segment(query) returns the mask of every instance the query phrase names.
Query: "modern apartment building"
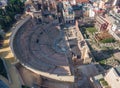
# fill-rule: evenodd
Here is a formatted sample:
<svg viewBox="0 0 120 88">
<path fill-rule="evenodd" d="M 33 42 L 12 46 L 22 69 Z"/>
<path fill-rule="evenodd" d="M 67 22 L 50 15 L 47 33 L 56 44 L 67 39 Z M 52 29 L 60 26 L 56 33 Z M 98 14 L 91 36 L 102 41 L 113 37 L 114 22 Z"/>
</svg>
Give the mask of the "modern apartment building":
<svg viewBox="0 0 120 88">
<path fill-rule="evenodd" d="M 106 73 L 105 79 L 107 82 L 111 87 L 112 88 L 120 88 L 120 66 L 113 68 L 111 68 L 107 74 Z"/>
<path fill-rule="evenodd" d="M 62 13 L 64 22 L 67 23 L 74 23 L 75 21 L 75 14 L 72 7 L 68 1 L 63 1 L 63 8 Z"/>
<path fill-rule="evenodd" d="M 97 30 L 98 28 L 98 31 L 106 31 L 108 26 L 108 22 L 105 20 L 106 19 L 101 16 L 96 16 L 95 20 L 96 20 L 95 26 Z"/>
</svg>

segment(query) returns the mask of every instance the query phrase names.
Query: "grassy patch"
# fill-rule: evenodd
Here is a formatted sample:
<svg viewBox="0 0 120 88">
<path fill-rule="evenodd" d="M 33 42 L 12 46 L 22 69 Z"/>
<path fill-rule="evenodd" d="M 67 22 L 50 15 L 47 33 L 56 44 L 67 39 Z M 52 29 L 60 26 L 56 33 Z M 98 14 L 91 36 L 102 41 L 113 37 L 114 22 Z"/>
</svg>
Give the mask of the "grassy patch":
<svg viewBox="0 0 120 88">
<path fill-rule="evenodd" d="M 108 86 L 108 83 L 103 79 L 105 78 L 103 78 L 98 81 L 104 86 Z"/>
<path fill-rule="evenodd" d="M 100 41 L 102 43 L 111 43 L 115 42 L 115 39 L 113 38 L 107 38 Z"/>
<path fill-rule="evenodd" d="M 98 31 L 93 27 L 88 27 L 90 28 L 86 28 L 86 32 L 87 31 L 92 34 Z"/>
<path fill-rule="evenodd" d="M 106 60 L 102 60 L 98 62 L 101 64 L 102 65 L 106 63 Z"/>
</svg>

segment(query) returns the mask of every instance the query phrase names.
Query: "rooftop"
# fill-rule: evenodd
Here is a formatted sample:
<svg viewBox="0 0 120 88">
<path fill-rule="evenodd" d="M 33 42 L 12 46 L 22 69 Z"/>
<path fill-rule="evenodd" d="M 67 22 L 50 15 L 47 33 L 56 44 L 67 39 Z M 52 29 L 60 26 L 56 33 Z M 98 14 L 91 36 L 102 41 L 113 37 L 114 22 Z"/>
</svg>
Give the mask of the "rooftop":
<svg viewBox="0 0 120 88">
<path fill-rule="evenodd" d="M 115 70 L 118 74 L 120 77 L 120 66 L 119 66 L 115 68 Z"/>
<path fill-rule="evenodd" d="M 120 14 L 116 13 L 112 11 L 111 10 L 109 14 L 115 19 L 120 21 Z"/>
<path fill-rule="evenodd" d="M 82 6 L 78 5 L 74 5 L 72 6 L 73 10 L 82 10 Z"/>
<path fill-rule="evenodd" d="M 70 14 L 68 15 L 73 14 L 73 9 L 70 4 L 69 2 L 65 1 L 64 0 L 63 5 L 65 14 Z"/>
<path fill-rule="evenodd" d="M 76 0 L 76 3 L 84 3 L 89 2 L 89 0 Z"/>
<path fill-rule="evenodd" d="M 115 33 L 119 38 L 120 36 L 120 31 L 118 30 L 116 30 Z"/>
</svg>

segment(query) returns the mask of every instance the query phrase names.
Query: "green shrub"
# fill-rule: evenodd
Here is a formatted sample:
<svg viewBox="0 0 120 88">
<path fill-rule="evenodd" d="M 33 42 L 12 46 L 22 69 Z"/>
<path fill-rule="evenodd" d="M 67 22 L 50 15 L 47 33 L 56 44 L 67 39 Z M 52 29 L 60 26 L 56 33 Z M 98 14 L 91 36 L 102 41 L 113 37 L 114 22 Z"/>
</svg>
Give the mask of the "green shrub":
<svg viewBox="0 0 120 88">
<path fill-rule="evenodd" d="M 30 88 L 30 87 L 23 85 L 22 84 L 22 88 Z"/>
<path fill-rule="evenodd" d="M 99 61 L 100 64 L 103 65 L 106 63 L 106 60 L 103 60 Z"/>
<path fill-rule="evenodd" d="M 5 9 L 0 8 L 0 24 L 2 29 L 3 29 L 6 33 L 13 24 L 13 22 L 14 24 L 16 20 L 15 19 L 15 15 L 18 14 L 22 14 L 24 11 L 24 4 L 25 3 L 21 2 L 21 0 L 9 0 L 7 6 L 5 6 Z"/>
<path fill-rule="evenodd" d="M 104 86 L 108 86 L 108 83 L 103 79 L 105 78 L 102 78 L 98 81 Z"/>
<path fill-rule="evenodd" d="M 107 38 L 100 41 L 102 43 L 111 43 L 115 42 L 115 39 L 113 38 Z"/>
<path fill-rule="evenodd" d="M 98 31 L 93 27 L 88 27 L 90 28 L 86 28 L 86 32 L 87 31 L 92 34 Z"/>
</svg>

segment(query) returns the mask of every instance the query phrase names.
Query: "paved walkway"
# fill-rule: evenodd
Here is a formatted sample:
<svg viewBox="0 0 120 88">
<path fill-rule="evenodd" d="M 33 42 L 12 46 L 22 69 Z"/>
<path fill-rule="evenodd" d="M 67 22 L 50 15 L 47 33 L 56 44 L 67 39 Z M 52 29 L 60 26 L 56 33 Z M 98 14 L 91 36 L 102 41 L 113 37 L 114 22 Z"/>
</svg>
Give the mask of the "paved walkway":
<svg viewBox="0 0 120 88">
<path fill-rule="evenodd" d="M 21 84 L 20 81 L 19 76 L 15 67 L 12 65 L 11 64 L 8 60 L 6 63 L 7 65 L 8 73 L 10 77 L 11 80 L 9 81 L 11 81 L 10 86 L 10 88 L 21 88 Z"/>
</svg>

